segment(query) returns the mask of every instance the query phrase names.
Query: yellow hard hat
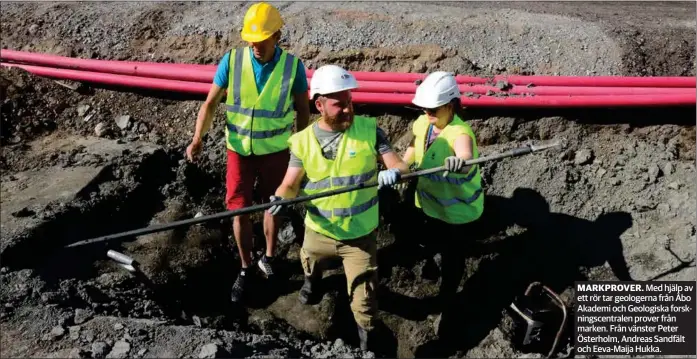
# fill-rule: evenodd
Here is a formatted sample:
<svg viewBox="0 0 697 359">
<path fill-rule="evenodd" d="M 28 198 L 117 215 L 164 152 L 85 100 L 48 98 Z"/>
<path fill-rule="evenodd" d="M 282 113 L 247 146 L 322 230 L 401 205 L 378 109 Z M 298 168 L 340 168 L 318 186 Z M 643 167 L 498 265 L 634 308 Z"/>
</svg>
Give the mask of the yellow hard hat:
<svg viewBox="0 0 697 359">
<path fill-rule="evenodd" d="M 251 6 L 248 10 L 244 18 L 243 27 L 241 32 L 241 36 L 244 41 L 251 42 L 260 42 L 269 38 L 283 26 L 283 21 L 278 10 L 273 6 L 265 2 L 261 2 Z"/>
</svg>

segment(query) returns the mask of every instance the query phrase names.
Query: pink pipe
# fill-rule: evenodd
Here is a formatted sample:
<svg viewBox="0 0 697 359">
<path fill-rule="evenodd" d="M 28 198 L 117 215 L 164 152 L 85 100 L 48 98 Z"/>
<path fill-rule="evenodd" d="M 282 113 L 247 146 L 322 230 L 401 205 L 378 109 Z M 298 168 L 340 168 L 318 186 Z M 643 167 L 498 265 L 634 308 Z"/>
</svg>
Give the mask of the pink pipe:
<svg viewBox="0 0 697 359">
<path fill-rule="evenodd" d="M 71 69 L 134 76 L 166 79 L 211 84 L 215 71 L 215 67 L 209 70 L 202 69 L 208 65 L 163 64 L 139 62 L 128 62 L 82 59 L 71 58 L 52 55 L 48 55 L 39 58 L 39 64 L 49 66 L 60 65 Z M 500 93 L 542 95 L 601 95 L 608 94 L 617 95 L 642 94 L 681 93 L 682 88 L 654 88 L 642 87 L 634 88 L 628 87 L 606 88 L 584 87 L 535 87 L 515 86 L 507 91 L 502 91 L 493 86 L 483 85 L 461 85 L 460 90 L 464 93 L 485 94 L 489 91 Z M 417 87 L 414 83 L 402 82 L 359 81 L 359 89 L 355 92 L 398 93 L 414 93 Z M 23 52 L 4 50 L 3 56 L 19 61 L 25 61 L 34 58 Z"/>
<path fill-rule="evenodd" d="M 564 96 L 514 97 L 496 97 L 484 96 L 477 98 L 462 97 L 462 104 L 466 106 L 535 107 L 603 107 L 626 106 L 654 106 L 695 105 L 695 95 L 691 90 L 683 94 L 661 95 L 632 95 L 610 96 L 582 96 L 578 97 Z M 44 67 L 1 63 L 4 67 L 19 67 L 37 75 L 79 81 L 94 82 L 104 84 L 205 95 L 210 90 L 210 85 L 202 83 L 140 77 Z M 412 105 L 413 94 L 399 94 L 358 92 L 353 94 L 353 101 L 358 104 Z"/>
<path fill-rule="evenodd" d="M 215 65 L 179 64 L 127 61 L 111 61 L 73 58 L 47 54 L 26 52 L 13 50 L 1 50 L 0 58 L 7 61 L 24 62 L 35 65 L 41 65 L 101 72 L 116 73 L 127 75 L 173 79 L 188 81 L 211 82 L 215 71 Z M 511 84 L 524 86 L 530 84 L 538 86 L 604 87 L 682 87 L 697 88 L 697 81 L 696 77 L 636 77 L 602 76 L 583 77 L 573 76 L 536 76 L 502 75 L 495 76 L 491 79 L 471 76 L 457 75 L 457 81 L 461 84 L 485 84 L 490 81 L 494 83 L 501 81 L 506 81 Z M 416 73 L 370 72 L 352 71 L 358 81 L 405 82 L 412 82 L 425 79 L 426 74 Z M 315 70 L 307 70 L 307 75 L 310 79 Z"/>
<path fill-rule="evenodd" d="M 182 65 L 139 62 L 106 61 L 102 60 L 72 58 L 47 54 L 37 54 L 11 50 L 2 50 L 0 56 L 3 60 L 7 60 L 30 63 L 32 65 L 63 68 L 86 71 L 126 75 L 167 79 L 196 82 L 205 82 L 209 84 L 212 82 L 215 70 L 201 69 L 201 65 Z"/>
<path fill-rule="evenodd" d="M 525 86 L 515 86 L 505 91 L 501 90 L 495 86 L 483 85 L 459 85 L 459 88 L 462 93 L 486 94 L 490 91 L 496 94 L 508 94 L 548 96 L 551 95 L 573 95 L 577 96 L 598 95 L 624 95 L 655 94 L 674 94 L 695 93 L 695 90 L 684 88 L 664 88 L 660 87 L 656 88 L 640 87 L 579 87 L 545 86 L 528 88 Z M 353 92 L 394 93 L 401 93 L 414 94 L 416 90 L 417 86 L 411 83 L 397 82 L 358 81 L 359 88 Z"/>
<path fill-rule="evenodd" d="M 0 65 L 7 67 L 18 67 L 28 71 L 36 75 L 54 78 L 98 83 L 110 85 L 134 87 L 139 88 L 177 92 L 193 94 L 208 94 L 211 85 L 205 83 L 142 77 L 96 72 L 81 71 L 69 69 L 60 69 L 48 67 L 2 63 Z"/>
</svg>

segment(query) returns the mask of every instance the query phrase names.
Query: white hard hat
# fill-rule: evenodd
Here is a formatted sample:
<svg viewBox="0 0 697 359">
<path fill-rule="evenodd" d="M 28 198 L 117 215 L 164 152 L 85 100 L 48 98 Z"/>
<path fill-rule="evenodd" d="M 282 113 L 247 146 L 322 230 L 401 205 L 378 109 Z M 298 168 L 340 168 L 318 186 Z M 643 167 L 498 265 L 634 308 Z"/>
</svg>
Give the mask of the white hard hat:
<svg viewBox="0 0 697 359">
<path fill-rule="evenodd" d="M 427 76 L 421 84 L 417 88 L 412 103 L 422 108 L 433 109 L 448 103 L 455 98 L 460 98 L 461 94 L 454 74 L 449 72 L 437 71 Z"/>
<path fill-rule="evenodd" d="M 354 76 L 344 69 L 335 65 L 324 65 L 317 69 L 312 76 L 310 86 L 310 97 L 314 98 L 316 94 L 326 95 L 327 94 L 358 88 L 358 84 Z"/>
</svg>

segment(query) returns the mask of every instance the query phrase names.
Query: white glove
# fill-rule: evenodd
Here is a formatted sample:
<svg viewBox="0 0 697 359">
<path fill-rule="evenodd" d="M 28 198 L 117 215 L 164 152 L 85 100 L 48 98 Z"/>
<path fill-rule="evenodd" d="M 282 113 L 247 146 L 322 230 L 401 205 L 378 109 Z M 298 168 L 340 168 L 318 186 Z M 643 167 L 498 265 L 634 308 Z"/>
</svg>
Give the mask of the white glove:
<svg viewBox="0 0 697 359">
<path fill-rule="evenodd" d="M 378 189 L 379 189 L 385 186 L 391 186 L 395 184 L 401 176 L 401 172 L 398 169 L 394 168 L 392 169 L 384 170 L 379 172 L 378 177 Z"/>
<path fill-rule="evenodd" d="M 444 171 L 443 176 L 445 177 L 451 172 L 458 172 L 462 169 L 465 164 L 466 160 L 459 158 L 455 156 L 450 156 L 445 159 L 444 164 L 445 169 L 446 167 L 446 171 Z"/>
<path fill-rule="evenodd" d="M 279 214 L 285 207 L 284 205 L 274 205 L 268 209 L 268 213 L 275 216 Z M 273 202 L 283 200 L 283 198 L 279 196 L 270 196 L 270 202 Z"/>
</svg>

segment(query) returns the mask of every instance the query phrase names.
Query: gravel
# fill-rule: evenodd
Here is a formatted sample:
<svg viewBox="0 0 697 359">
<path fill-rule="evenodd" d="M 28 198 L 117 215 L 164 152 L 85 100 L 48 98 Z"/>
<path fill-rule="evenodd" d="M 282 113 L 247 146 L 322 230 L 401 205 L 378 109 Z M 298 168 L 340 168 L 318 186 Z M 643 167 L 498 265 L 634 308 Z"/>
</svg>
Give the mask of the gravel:
<svg viewBox="0 0 697 359">
<path fill-rule="evenodd" d="M 668 7 L 597 6 L 596 10 L 574 5 L 558 4 L 471 3 L 429 4 L 411 2 L 395 6 L 391 3 L 361 3 L 339 2 L 313 3 L 292 2 L 278 4 L 285 21 L 283 44 L 302 57 L 309 67 L 316 67 L 328 61 L 342 63 L 353 69 L 381 69 L 386 63 L 373 60 L 372 49 L 379 48 L 380 56 L 400 71 L 428 71 L 440 69 L 472 74 L 519 73 L 574 75 L 610 75 L 633 74 L 656 75 L 694 75 L 694 5 L 672 4 Z M 216 63 L 229 48 L 241 44 L 239 34 L 246 4 L 218 2 L 199 5 L 192 3 L 159 3 L 130 4 L 102 3 L 98 6 L 75 3 L 65 4 L 5 4 L 2 15 L 3 33 L 13 34 L 3 41 L 3 46 L 98 58 L 107 58 Z M 37 25 L 36 34 L 8 31 L 16 26 L 26 28 Z M 628 22 L 617 21 L 617 13 L 622 13 Z M 662 25 L 655 20 L 660 17 L 666 19 Z M 60 46 L 52 39 L 61 39 Z"/>
</svg>

